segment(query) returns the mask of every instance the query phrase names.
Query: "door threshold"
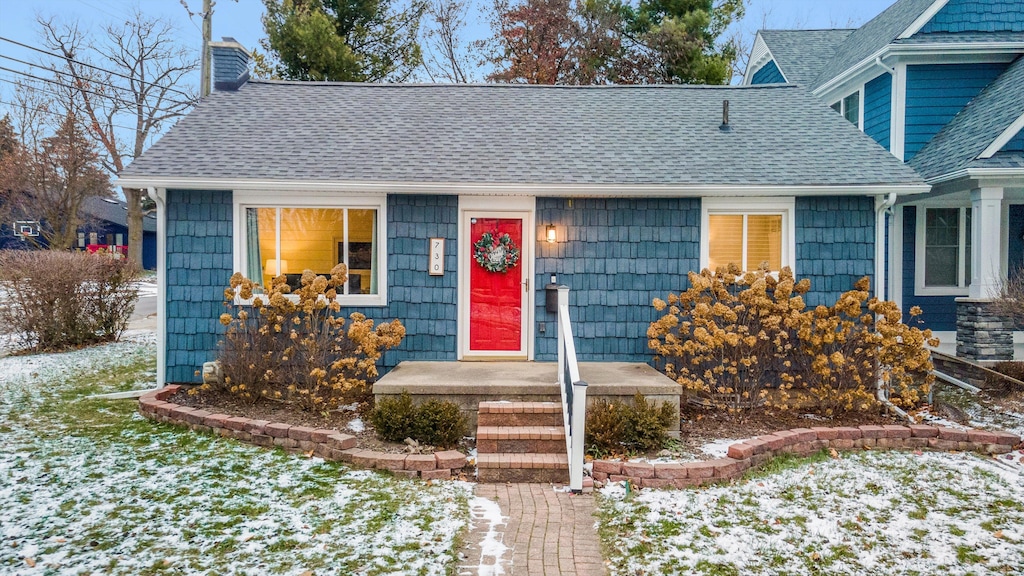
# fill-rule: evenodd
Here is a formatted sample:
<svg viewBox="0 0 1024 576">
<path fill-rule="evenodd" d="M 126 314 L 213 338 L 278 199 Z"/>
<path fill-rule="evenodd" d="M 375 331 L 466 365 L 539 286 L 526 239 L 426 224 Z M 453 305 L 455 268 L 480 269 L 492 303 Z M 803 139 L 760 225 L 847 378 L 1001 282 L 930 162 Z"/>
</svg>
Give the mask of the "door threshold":
<svg viewBox="0 0 1024 576">
<path fill-rule="evenodd" d="M 524 362 L 528 361 L 528 357 L 524 355 L 522 356 L 499 356 L 477 355 L 465 356 L 459 360 L 465 362 L 498 362 L 502 361 L 517 362 Z"/>
</svg>

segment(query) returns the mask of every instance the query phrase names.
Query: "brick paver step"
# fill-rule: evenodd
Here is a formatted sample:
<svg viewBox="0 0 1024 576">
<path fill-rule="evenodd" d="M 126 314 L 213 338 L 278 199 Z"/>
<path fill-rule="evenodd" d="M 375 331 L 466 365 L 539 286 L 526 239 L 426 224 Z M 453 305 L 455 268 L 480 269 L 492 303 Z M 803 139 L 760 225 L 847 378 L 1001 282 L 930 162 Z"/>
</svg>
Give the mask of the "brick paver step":
<svg viewBox="0 0 1024 576">
<path fill-rule="evenodd" d="M 479 426 L 477 430 L 477 439 L 512 440 L 518 439 L 525 440 L 565 440 L 565 432 L 563 426 Z"/>
<path fill-rule="evenodd" d="M 512 468 L 568 470 L 566 454 L 538 453 L 500 453 L 498 454 L 478 454 L 477 461 L 478 468 Z"/>
<path fill-rule="evenodd" d="M 562 410 L 561 403 L 555 402 L 518 402 L 496 401 L 479 402 L 478 413 L 550 413 L 561 414 Z"/>
</svg>

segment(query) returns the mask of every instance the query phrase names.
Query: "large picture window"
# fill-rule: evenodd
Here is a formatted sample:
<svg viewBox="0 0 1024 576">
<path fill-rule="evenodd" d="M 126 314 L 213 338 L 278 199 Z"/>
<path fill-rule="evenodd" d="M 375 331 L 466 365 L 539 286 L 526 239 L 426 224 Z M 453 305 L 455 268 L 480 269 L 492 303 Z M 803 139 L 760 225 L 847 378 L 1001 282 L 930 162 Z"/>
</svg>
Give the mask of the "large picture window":
<svg viewBox="0 0 1024 576">
<path fill-rule="evenodd" d="M 338 299 L 353 305 L 384 305 L 386 252 L 381 232 L 383 224 L 383 203 L 367 206 L 273 206 L 244 203 L 237 203 L 240 237 L 235 240 L 240 254 L 236 265 L 249 278 L 266 285 L 276 276 L 284 275 L 293 289 L 299 286 L 302 273 L 307 269 L 325 277 L 335 265 L 342 263 L 348 267 L 348 279 Z"/>
<path fill-rule="evenodd" d="M 752 270 L 766 264 L 771 271 L 778 272 L 783 266 L 792 266 L 793 237 L 792 220 L 794 201 L 790 199 L 764 200 L 754 202 L 738 199 L 703 199 L 702 251 L 701 266 L 713 269 L 733 263 L 743 270 Z"/>
<path fill-rule="evenodd" d="M 966 294 L 970 284 L 971 270 L 971 207 L 917 207 L 917 292 L 921 294 Z"/>
</svg>

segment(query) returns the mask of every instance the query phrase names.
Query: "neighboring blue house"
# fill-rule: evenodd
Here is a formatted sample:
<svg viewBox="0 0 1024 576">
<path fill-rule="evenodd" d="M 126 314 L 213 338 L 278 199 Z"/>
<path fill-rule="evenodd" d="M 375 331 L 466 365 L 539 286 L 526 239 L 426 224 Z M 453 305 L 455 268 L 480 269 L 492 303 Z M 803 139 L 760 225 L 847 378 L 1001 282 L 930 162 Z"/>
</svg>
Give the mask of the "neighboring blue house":
<svg viewBox="0 0 1024 576">
<path fill-rule="evenodd" d="M 888 219 L 887 294 L 906 310 L 920 305 L 925 323 L 947 341 L 958 340 L 958 354 L 978 358 L 1005 358 L 1011 338 L 1004 325 L 995 341 L 983 342 L 992 323 L 1003 323 L 985 313 L 985 302 L 998 293 L 1001 279 L 1017 274 L 1024 263 L 1024 57 L 1024 3 L 1019 0 L 901 0 L 857 30 L 762 30 L 757 36 L 743 83 L 749 85 L 783 82 L 799 83 L 920 174 L 931 187 L 930 194 L 899 198 Z"/>
<path fill-rule="evenodd" d="M 102 198 L 89 198 L 82 204 L 81 213 L 83 224 L 79 227 L 77 247 L 81 250 L 89 250 L 98 247 L 127 254 L 128 237 L 127 214 L 127 204 L 121 200 Z M 143 216 L 143 238 L 142 261 L 143 268 L 147 270 L 155 270 L 157 265 L 156 218 L 155 213 Z"/>
<path fill-rule="evenodd" d="M 656 316 L 651 300 L 687 288 L 687 272 L 732 262 L 750 269 L 766 261 L 774 270 L 787 265 L 814 283 L 809 304 L 830 302 L 885 260 L 877 219 L 891 193 L 900 198 L 929 190 L 918 175 L 804 89 L 790 84 L 756 87 L 644 86 L 564 87 L 508 85 L 406 85 L 248 81 L 247 56 L 241 46 L 229 40 L 214 45 L 215 91 L 122 173 L 119 185 L 149 189 L 158 204 L 158 257 L 161 288 L 159 382 L 197 382 L 196 370 L 216 356 L 224 289 L 233 271 L 266 281 L 278 273 L 325 272 L 340 261 L 351 268 L 349 286 L 339 298 L 346 313 L 357 310 L 376 320 L 400 318 L 408 329 L 404 343 L 384 357 L 385 368 L 405 359 L 456 360 L 468 359 L 555 360 L 555 316 L 545 311 L 545 287 L 553 277 L 571 287 L 570 303 L 581 361 L 649 361 L 646 328 Z M 517 265 L 502 271 L 487 270 L 474 256 L 475 245 L 491 232 L 509 235 L 520 255 Z"/>
</svg>

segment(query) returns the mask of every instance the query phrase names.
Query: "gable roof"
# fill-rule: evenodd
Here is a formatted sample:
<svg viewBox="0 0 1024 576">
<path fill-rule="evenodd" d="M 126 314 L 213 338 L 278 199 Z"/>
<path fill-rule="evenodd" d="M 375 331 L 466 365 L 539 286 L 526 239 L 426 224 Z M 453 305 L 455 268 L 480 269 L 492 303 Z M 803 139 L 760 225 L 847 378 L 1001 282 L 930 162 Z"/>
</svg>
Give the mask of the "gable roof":
<svg viewBox="0 0 1024 576">
<path fill-rule="evenodd" d="M 978 159 L 979 155 L 1024 113 L 1024 57 L 1020 57 L 1000 76 L 989 85 L 962 110 L 916 155 L 911 159 L 910 164 L 928 180 L 969 168 L 997 167 L 1004 168 L 1024 168 L 1024 154 L 1017 152 L 999 152 L 988 159 Z"/>
<path fill-rule="evenodd" d="M 810 87 L 817 88 L 893 42 L 915 22 L 937 0 L 899 0 L 890 7 L 849 35 L 836 50 L 833 59 L 821 70 Z"/>
<path fill-rule="evenodd" d="M 121 173 L 120 185 L 168 187 L 246 181 L 286 187 L 287 183 L 429 185 L 444 191 L 446 184 L 607 186 L 613 195 L 615 186 L 824 186 L 921 185 L 921 178 L 804 89 L 794 85 L 734 86 L 633 86 L 419 85 L 252 81 L 233 92 L 215 92 Z M 721 130 L 723 99 L 730 102 L 730 131 Z"/>
<path fill-rule="evenodd" d="M 808 86 L 815 80 L 822 69 L 833 57 L 836 49 L 855 29 L 824 29 L 822 30 L 762 30 L 757 33 L 762 37 L 777 65 L 782 71 L 787 81 Z"/>
<path fill-rule="evenodd" d="M 123 201 L 113 199 L 90 197 L 83 202 L 81 209 L 83 214 L 95 220 L 112 223 L 120 226 L 127 227 L 127 204 Z M 156 219 L 154 214 L 143 216 L 143 231 L 148 232 L 156 232 Z"/>
</svg>

